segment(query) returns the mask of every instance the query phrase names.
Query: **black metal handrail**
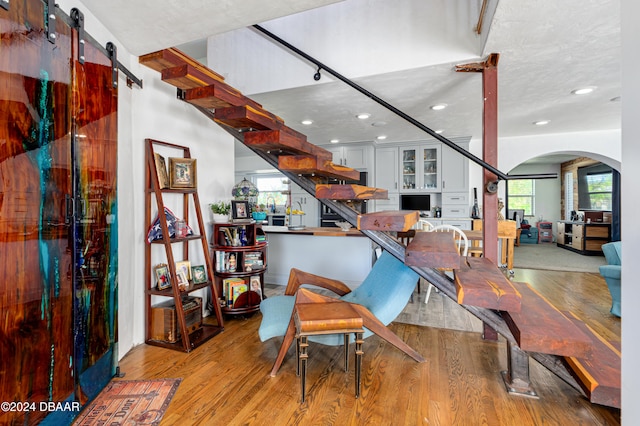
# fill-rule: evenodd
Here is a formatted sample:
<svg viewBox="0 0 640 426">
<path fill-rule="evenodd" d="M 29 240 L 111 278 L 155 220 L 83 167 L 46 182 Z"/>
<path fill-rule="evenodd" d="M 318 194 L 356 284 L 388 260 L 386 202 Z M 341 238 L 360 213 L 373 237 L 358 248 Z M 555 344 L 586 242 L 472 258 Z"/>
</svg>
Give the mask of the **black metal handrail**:
<svg viewBox="0 0 640 426">
<path fill-rule="evenodd" d="M 257 24 L 252 27 L 281 44 L 318 67 L 318 75 L 321 70 L 325 70 L 330 74 L 392 112 L 399 116 L 428 134 L 477 164 L 496 175 L 498 179 L 506 180 L 513 179 L 542 179 L 557 178 L 557 173 L 535 174 L 526 174 L 514 176 L 507 175 L 478 157 L 472 154 L 445 137 L 431 129 L 414 118 L 390 104 L 336 71 L 274 34 Z"/>
</svg>

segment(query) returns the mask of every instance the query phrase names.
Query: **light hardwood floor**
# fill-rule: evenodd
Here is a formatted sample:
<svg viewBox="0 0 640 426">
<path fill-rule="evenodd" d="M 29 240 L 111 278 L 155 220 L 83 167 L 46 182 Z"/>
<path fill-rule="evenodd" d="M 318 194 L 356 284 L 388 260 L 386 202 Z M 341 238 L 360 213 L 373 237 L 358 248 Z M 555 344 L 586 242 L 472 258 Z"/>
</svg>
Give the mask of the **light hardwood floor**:
<svg viewBox="0 0 640 426">
<path fill-rule="evenodd" d="M 144 345 L 135 348 L 119 363 L 125 380 L 176 377 L 183 379 L 161 425 L 205 424 L 210 425 L 287 425 L 291 424 L 352 425 L 620 425 L 620 410 L 591 404 L 575 390 L 534 361 L 530 361 L 532 382 L 539 396 L 538 400 L 506 393 L 499 371 L 506 369 L 506 351 L 504 341 L 490 342 L 481 340 L 478 322 L 456 303 L 433 291 L 428 305 L 423 304 L 424 292 L 414 294 L 414 299 L 391 327 L 398 335 L 426 358 L 427 362 L 417 363 L 376 336 L 364 340 L 363 382 L 361 397 L 355 400 L 353 355 L 349 373 L 342 370 L 342 349 L 311 344 L 307 377 L 307 401 L 300 405 L 300 383 L 295 374 L 295 356 L 291 348 L 276 378 L 268 377 L 281 340 L 259 341 L 257 331 L 261 317 L 259 313 L 247 318 L 228 319 L 224 332 L 190 354 Z M 610 298 L 604 282 L 598 274 L 541 271 L 537 270 L 516 270 L 515 280 L 529 282 L 560 308 L 572 310 L 608 339 L 620 343 L 620 320 L 609 314 Z"/>
</svg>

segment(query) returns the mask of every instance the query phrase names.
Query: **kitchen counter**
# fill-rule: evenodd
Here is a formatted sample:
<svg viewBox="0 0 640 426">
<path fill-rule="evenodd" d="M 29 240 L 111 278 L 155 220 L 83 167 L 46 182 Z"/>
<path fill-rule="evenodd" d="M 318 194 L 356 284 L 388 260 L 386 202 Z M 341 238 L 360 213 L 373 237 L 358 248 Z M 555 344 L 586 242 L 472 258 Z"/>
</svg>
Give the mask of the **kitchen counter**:
<svg viewBox="0 0 640 426">
<path fill-rule="evenodd" d="M 268 267 L 265 277 L 265 282 L 271 284 L 286 285 L 291 268 L 296 268 L 306 272 L 340 280 L 352 288 L 358 287 L 371 270 L 373 255 L 372 242 L 359 231 L 354 229 L 345 232 L 338 228 L 310 227 L 299 230 L 290 230 L 285 226 L 261 226 L 268 239 Z"/>
<path fill-rule="evenodd" d="M 340 237 L 365 237 L 359 230 L 352 228 L 348 231 L 343 231 L 337 227 L 307 227 L 303 229 L 295 230 L 291 230 L 286 226 L 262 226 L 263 231 L 267 234 L 280 234 L 303 235 L 309 235 L 325 237 L 327 236 Z"/>
</svg>

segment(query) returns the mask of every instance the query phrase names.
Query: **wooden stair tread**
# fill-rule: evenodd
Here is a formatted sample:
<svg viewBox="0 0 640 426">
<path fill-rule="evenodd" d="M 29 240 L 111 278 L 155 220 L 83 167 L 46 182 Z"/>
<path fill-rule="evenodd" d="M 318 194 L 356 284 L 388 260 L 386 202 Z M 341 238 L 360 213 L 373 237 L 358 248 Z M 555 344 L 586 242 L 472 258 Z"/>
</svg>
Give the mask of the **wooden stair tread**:
<svg viewBox="0 0 640 426">
<path fill-rule="evenodd" d="M 578 318 L 569 312 L 564 314 L 592 340 L 592 353 L 590 358 L 568 357 L 564 358 L 572 373 L 587 395 L 592 403 L 620 408 L 621 400 L 621 350 L 616 344 L 606 340 Z"/>
<path fill-rule="evenodd" d="M 183 100 L 194 105 L 209 109 L 216 109 L 237 106 L 248 105 L 255 109 L 261 108 L 261 105 L 243 95 L 237 90 L 223 82 L 216 82 L 210 85 L 185 88 Z M 163 80 L 165 80 L 164 73 L 170 70 L 165 70 L 163 73 Z"/>
<path fill-rule="evenodd" d="M 388 199 L 388 191 L 384 189 L 374 188 L 361 185 L 351 184 L 317 184 L 315 197 L 319 199 L 350 200 Z"/>
<path fill-rule="evenodd" d="M 413 238 L 406 247 L 405 254 L 405 264 L 409 266 L 436 268 L 459 269 L 461 264 L 461 257 L 456 246 L 454 239 L 450 233 L 444 232 L 416 232 Z"/>
<path fill-rule="evenodd" d="M 302 175 L 319 176 L 344 180 L 356 181 L 360 179 L 360 171 L 344 166 L 334 164 L 329 160 L 320 159 L 316 157 L 304 155 L 287 156 L 278 157 L 278 169 Z"/>
<path fill-rule="evenodd" d="M 179 50 L 175 48 L 169 48 L 143 55 L 139 57 L 139 63 L 144 65 L 161 73 L 164 69 L 173 68 L 179 66 L 188 65 L 207 82 L 202 85 L 210 85 L 216 81 L 220 82 L 224 82 L 224 77 L 208 68 Z"/>
<path fill-rule="evenodd" d="M 253 148 L 279 155 L 309 155 L 325 161 L 330 161 L 333 155 L 330 151 L 308 142 L 306 136 L 285 125 L 277 130 L 268 130 L 248 132 L 244 136 L 244 144 Z"/>
<path fill-rule="evenodd" d="M 419 211 L 415 210 L 401 210 L 397 211 L 385 211 L 362 214 L 357 216 L 357 229 L 362 230 L 389 231 L 405 232 L 412 228 L 419 219 Z"/>
<path fill-rule="evenodd" d="M 591 339 L 578 327 L 540 294 L 526 283 L 513 282 L 514 287 L 522 295 L 521 312 L 504 312 L 503 317 L 522 350 L 565 356 L 584 357 L 589 358 L 591 354 Z"/>
<path fill-rule="evenodd" d="M 455 283 L 458 303 L 468 305 L 503 311 L 520 312 L 522 305 L 520 293 L 493 262 L 487 258 L 481 257 L 465 257 L 455 273 Z"/>
<path fill-rule="evenodd" d="M 259 130 L 274 130 L 283 127 L 283 120 L 265 110 L 252 107 L 248 105 L 242 105 L 223 108 L 219 108 L 215 110 L 214 121 L 238 130 L 254 129 Z"/>
</svg>

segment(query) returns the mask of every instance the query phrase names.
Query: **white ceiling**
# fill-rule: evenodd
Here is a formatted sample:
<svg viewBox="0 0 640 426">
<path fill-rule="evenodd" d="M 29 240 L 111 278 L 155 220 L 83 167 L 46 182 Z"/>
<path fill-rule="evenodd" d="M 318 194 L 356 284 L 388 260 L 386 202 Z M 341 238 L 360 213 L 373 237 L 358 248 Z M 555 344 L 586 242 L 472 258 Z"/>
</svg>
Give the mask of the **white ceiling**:
<svg viewBox="0 0 640 426">
<path fill-rule="evenodd" d="M 485 31 L 481 37 L 474 32 L 482 0 L 349 0 L 339 2 L 324 0 L 220 0 L 216 1 L 194 0 L 84 0 L 85 4 L 132 53 L 141 54 L 177 45 L 191 55 L 203 56 L 204 38 L 212 36 L 209 49 L 224 50 L 235 36 L 264 37 L 247 27 L 257 22 L 374 93 L 434 130 L 442 129 L 445 137 L 481 137 L 482 102 L 481 73 L 455 73 L 454 65 L 484 60 L 489 53 L 498 53 L 499 137 L 620 129 L 620 0 L 583 0 L 489 1 L 489 13 L 483 25 Z M 427 135 L 324 72 L 321 81 L 313 81 L 314 66 L 268 41 L 275 57 L 282 56 L 284 62 L 263 61 L 250 66 L 251 57 L 260 58 L 243 48 L 227 53 L 227 60 L 211 68 L 227 76 L 227 81 L 285 120 L 288 125 L 306 134 L 311 142 L 321 145 L 336 137 L 342 142 L 375 140 L 378 135 L 385 134 L 389 142 L 427 139 Z M 246 92 L 243 87 L 260 87 L 260 81 L 277 81 L 285 62 L 304 63 L 305 71 L 283 80 L 280 87 Z M 587 86 L 597 88 L 590 95 L 576 96 L 570 91 Z M 243 69 L 255 70 L 250 76 L 234 71 L 232 64 L 242 59 Z M 427 107 L 442 101 L 449 107 L 438 113 Z M 359 111 L 372 114 L 371 120 L 359 121 L 354 117 Z M 532 125 L 537 120 L 551 120 L 545 127 Z M 299 123 L 306 117 L 315 121 L 310 127 Z M 244 81 L 232 81 L 241 74 Z"/>
</svg>

